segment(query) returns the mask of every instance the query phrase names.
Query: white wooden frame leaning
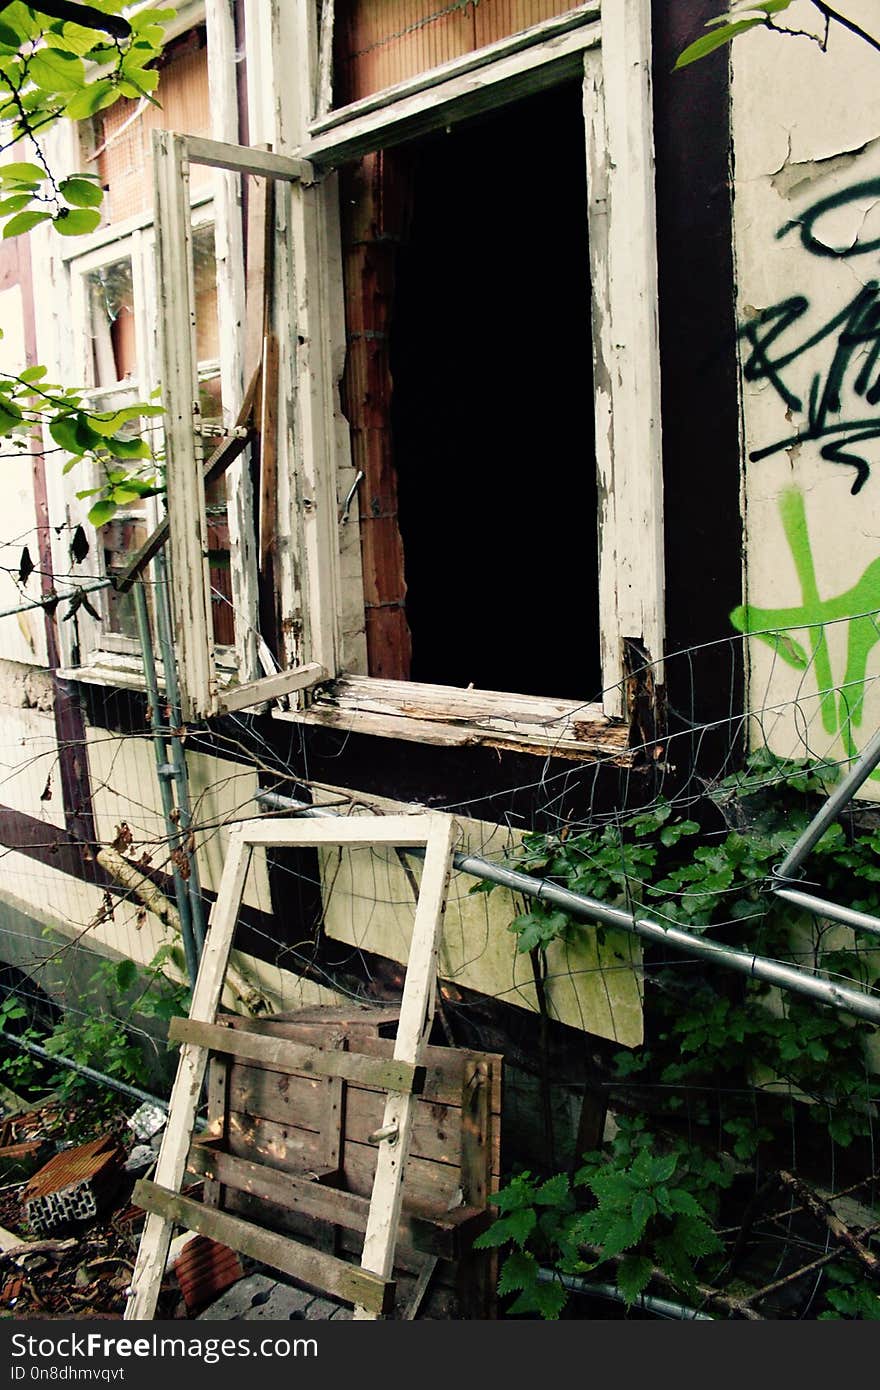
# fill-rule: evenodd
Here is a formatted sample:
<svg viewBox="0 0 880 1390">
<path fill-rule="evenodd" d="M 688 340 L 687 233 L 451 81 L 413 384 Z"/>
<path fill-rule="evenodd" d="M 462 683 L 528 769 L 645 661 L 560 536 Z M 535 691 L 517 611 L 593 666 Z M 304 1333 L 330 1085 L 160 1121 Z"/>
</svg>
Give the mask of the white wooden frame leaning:
<svg viewBox="0 0 880 1390">
<path fill-rule="evenodd" d="M 412 1076 L 421 1064 L 434 1016 L 438 950 L 457 826 L 451 817 L 433 814 L 408 816 L 360 816 L 336 820 L 269 819 L 245 823 L 231 830 L 227 855 L 194 990 L 189 1017 L 190 1024 L 215 1024 L 252 851 L 256 847 L 426 847 L 393 1058 Z M 391 1278 L 413 1115 L 413 1091 L 396 1091 L 388 1090 L 360 1269 L 384 1281 Z M 180 1194 L 210 1049 L 194 1040 L 183 1042 L 169 1108 L 169 1118 L 152 1185 L 164 1194 Z M 151 1209 L 142 1234 L 125 1320 L 150 1319 L 154 1316 L 174 1223 L 169 1217 Z M 376 1318 L 377 1312 L 356 1304 L 355 1318 Z M 299 1045 L 286 1044 L 297 1053 L 312 1051 Z"/>
<path fill-rule="evenodd" d="M 302 160 L 220 142 L 157 130 L 153 136 L 156 243 L 159 304 L 162 391 L 165 416 L 166 479 L 175 640 L 184 720 L 195 720 L 251 706 L 313 685 L 333 674 L 318 662 L 309 662 L 220 692 L 215 659 L 208 559 L 208 540 L 195 352 L 195 305 L 189 187 L 189 166 L 196 163 L 241 174 L 253 174 L 289 183 L 311 180 L 312 166 Z"/>
</svg>

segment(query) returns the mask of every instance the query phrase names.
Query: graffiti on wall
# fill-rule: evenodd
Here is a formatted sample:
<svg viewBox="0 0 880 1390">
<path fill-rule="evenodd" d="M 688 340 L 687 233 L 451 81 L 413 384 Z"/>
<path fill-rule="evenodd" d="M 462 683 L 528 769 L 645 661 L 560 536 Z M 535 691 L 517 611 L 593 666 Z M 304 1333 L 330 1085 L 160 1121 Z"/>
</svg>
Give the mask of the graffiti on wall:
<svg viewBox="0 0 880 1390">
<path fill-rule="evenodd" d="M 749 347 L 742 364 L 745 381 L 769 383 L 788 413 L 807 414 L 805 424 L 752 451 L 749 456 L 754 463 L 811 440 L 819 442 L 822 459 L 855 470 L 850 492 L 858 495 L 870 476 L 870 463 L 863 446 L 880 437 L 880 359 L 880 281 L 870 279 L 832 315 L 818 326 L 808 326 L 811 304 L 805 295 L 793 295 L 755 314 L 740 328 L 740 336 Z M 797 231 L 804 248 L 814 256 L 845 261 L 880 251 L 880 237 L 857 235 L 849 245 L 834 242 L 834 215 L 880 198 L 880 179 L 858 183 L 818 202 L 778 229 L 777 240 Z"/>
<path fill-rule="evenodd" d="M 847 470 L 848 493 L 858 497 L 872 476 L 871 441 L 880 440 L 880 280 L 863 278 L 864 260 L 855 265 L 857 288 L 817 322 L 806 294 L 792 295 L 752 315 L 741 325 L 744 379 L 754 383 L 767 383 L 781 404 L 787 428 L 748 453 L 754 464 L 786 452 L 794 465 L 804 444 L 817 445 L 819 458 Z M 822 727 L 828 735 L 839 737 L 848 758 L 857 755 L 855 732 L 862 725 L 870 655 L 880 642 L 880 556 L 871 560 L 855 583 L 844 589 L 818 575 L 802 489 L 792 485 L 781 492 L 778 505 L 782 528 L 800 588 L 800 604 L 784 607 L 740 606 L 730 615 L 734 628 L 769 645 L 778 659 L 805 677 L 810 672 L 817 688 Z M 880 178 L 856 183 L 818 201 L 779 228 L 776 239 L 797 235 L 810 256 L 844 262 L 880 253 L 880 233 L 872 222 L 872 205 L 880 205 Z M 840 625 L 845 641 L 829 642 L 830 625 Z M 841 652 L 835 671 L 833 651 Z"/>
</svg>

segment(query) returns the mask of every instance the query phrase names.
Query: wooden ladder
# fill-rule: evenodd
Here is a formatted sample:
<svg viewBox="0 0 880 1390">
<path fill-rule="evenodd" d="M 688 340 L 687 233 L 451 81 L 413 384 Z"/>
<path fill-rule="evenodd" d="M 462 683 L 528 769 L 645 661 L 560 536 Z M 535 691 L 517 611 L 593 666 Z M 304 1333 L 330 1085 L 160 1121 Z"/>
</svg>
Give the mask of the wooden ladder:
<svg viewBox="0 0 880 1390">
<path fill-rule="evenodd" d="M 435 814 L 406 816 L 360 816 L 330 820 L 296 819 L 251 821 L 232 829 L 224 868 L 187 1019 L 175 1019 L 171 1035 L 182 1042 L 166 1130 L 153 1181 L 139 1181 L 133 1199 L 148 1212 L 136 1262 L 125 1319 L 148 1320 L 154 1316 L 174 1224 L 213 1238 L 265 1264 L 354 1305 L 356 1318 L 376 1318 L 392 1310 L 394 1298 L 393 1267 L 415 1098 L 425 1078 L 422 1060 L 434 1014 L 438 948 L 451 866 L 456 824 L 450 817 Z M 393 1057 L 378 1058 L 234 1030 L 217 1023 L 217 1013 L 253 848 L 283 847 L 424 847 L 425 854 Z M 379 1148 L 360 1267 L 180 1195 L 210 1051 L 322 1076 L 364 1081 L 387 1092 Z"/>
</svg>

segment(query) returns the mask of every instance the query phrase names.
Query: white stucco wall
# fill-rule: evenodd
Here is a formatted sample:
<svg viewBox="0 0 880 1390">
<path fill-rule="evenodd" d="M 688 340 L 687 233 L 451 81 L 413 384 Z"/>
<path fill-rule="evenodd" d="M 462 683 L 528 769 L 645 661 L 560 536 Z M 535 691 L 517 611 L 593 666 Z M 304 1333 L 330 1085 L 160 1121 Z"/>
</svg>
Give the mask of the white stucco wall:
<svg viewBox="0 0 880 1390">
<path fill-rule="evenodd" d="M 773 35 L 761 30 L 742 35 L 732 46 L 732 122 L 734 169 L 734 223 L 745 458 L 744 503 L 746 522 L 745 607 L 733 614 L 733 626 L 772 634 L 749 641 L 753 744 L 767 743 L 780 756 L 846 759 L 863 746 L 880 722 L 880 620 L 870 615 L 880 608 L 880 55 L 861 40 L 834 25 L 825 52 L 810 38 Z M 822 35 L 813 6 L 799 3 L 784 13 L 785 23 Z M 845 12 L 872 33 L 880 30 L 871 0 L 851 0 Z M 880 798 L 880 780 L 874 779 L 865 793 Z"/>
</svg>

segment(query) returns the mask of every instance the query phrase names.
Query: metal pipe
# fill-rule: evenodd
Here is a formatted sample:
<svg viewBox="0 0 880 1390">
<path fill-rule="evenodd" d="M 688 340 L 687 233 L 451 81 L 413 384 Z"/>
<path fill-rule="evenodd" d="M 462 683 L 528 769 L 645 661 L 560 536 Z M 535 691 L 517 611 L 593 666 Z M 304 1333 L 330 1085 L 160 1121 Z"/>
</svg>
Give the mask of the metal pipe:
<svg viewBox="0 0 880 1390">
<path fill-rule="evenodd" d="M 800 867 L 803 861 L 830 825 L 836 820 L 839 813 L 852 799 L 855 793 L 868 778 L 880 762 L 880 729 L 877 730 L 850 771 L 833 791 L 777 868 L 773 872 L 774 880 L 790 879 Z"/>
<path fill-rule="evenodd" d="M 471 854 L 455 853 L 452 863 L 457 870 L 486 881 L 491 881 L 528 897 L 557 906 L 574 916 L 623 930 L 677 951 L 713 962 L 721 967 L 809 997 L 875 1023 L 880 1023 L 880 995 L 875 997 L 816 976 L 800 968 L 755 955 L 621 909 Z M 298 812 L 305 815 L 334 815 L 328 808 L 314 808 L 305 803 L 271 792 L 260 792 L 256 798 L 260 803 L 273 808 Z"/>
<path fill-rule="evenodd" d="M 620 1290 L 614 1285 L 603 1283 L 594 1283 L 575 1276 L 561 1274 L 544 1267 L 539 1267 L 537 1275 L 539 1282 L 549 1283 L 557 1282 L 570 1291 L 590 1296 L 603 1298 L 622 1303 L 627 1302 Z M 670 1300 L 655 1296 L 642 1294 L 635 1300 L 633 1305 L 663 1317 L 685 1320 L 717 1320 L 710 1316 L 694 1309 Z"/>
<path fill-rule="evenodd" d="M 106 1086 L 140 1101 L 154 1104 L 168 1112 L 169 1102 L 136 1087 L 100 1072 L 88 1066 L 61 1055 L 49 1052 L 41 1046 L 4 1031 L 1 1042 L 10 1043 L 53 1064 L 58 1064 L 76 1072 L 99 1084 Z"/>
<path fill-rule="evenodd" d="M 773 891 L 776 896 L 810 912 L 843 924 L 855 930 L 859 930 L 880 937 L 880 920 L 876 917 L 799 890 L 786 888 L 774 888 Z"/>
<path fill-rule="evenodd" d="M 90 584 L 80 585 L 66 593 L 52 593 L 5 610 L 0 613 L 0 618 L 14 616 L 40 608 L 44 608 L 75 597 L 77 593 L 85 594 L 111 587 L 113 582 L 111 579 L 102 579 Z"/>
<path fill-rule="evenodd" d="M 179 849 L 181 844 L 181 830 L 174 820 L 174 803 L 168 779 L 161 770 L 167 765 L 167 754 L 159 703 L 158 683 L 152 646 L 145 591 L 142 580 L 138 579 L 132 590 L 142 656 L 160 793 L 167 838 L 173 849 Z M 172 875 L 190 986 L 194 986 L 198 968 L 198 957 L 195 949 L 187 888 L 176 862 L 172 857 Z"/>
<path fill-rule="evenodd" d="M 173 648 L 167 565 L 164 553 L 160 550 L 153 562 L 157 579 L 156 594 L 157 623 L 165 677 L 165 687 L 171 712 L 170 723 L 172 730 L 182 726 L 180 694 Z M 170 733 L 170 742 L 177 794 L 180 826 L 185 846 L 192 826 L 192 818 L 185 750 L 180 739 L 175 733 Z M 190 906 L 190 913 L 197 960 L 201 957 L 205 936 L 204 909 L 196 853 L 187 851 L 190 872 L 186 883 Z"/>
</svg>

